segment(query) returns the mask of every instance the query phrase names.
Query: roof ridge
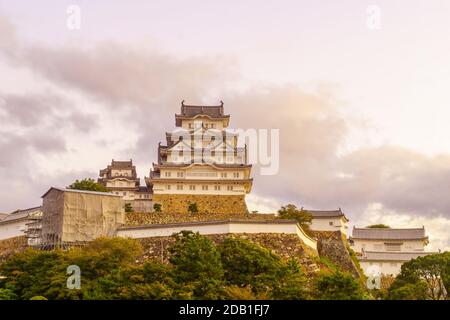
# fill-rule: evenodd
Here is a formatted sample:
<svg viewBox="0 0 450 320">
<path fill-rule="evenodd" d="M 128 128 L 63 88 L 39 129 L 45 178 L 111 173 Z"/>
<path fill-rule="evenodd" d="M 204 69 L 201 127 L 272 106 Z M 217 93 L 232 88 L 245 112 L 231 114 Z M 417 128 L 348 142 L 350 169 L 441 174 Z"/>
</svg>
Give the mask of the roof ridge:
<svg viewBox="0 0 450 320">
<path fill-rule="evenodd" d="M 411 228 L 378 228 L 360 227 L 355 227 L 354 225 L 353 229 L 366 230 L 399 230 L 423 230 L 424 228 L 425 227 Z"/>
</svg>

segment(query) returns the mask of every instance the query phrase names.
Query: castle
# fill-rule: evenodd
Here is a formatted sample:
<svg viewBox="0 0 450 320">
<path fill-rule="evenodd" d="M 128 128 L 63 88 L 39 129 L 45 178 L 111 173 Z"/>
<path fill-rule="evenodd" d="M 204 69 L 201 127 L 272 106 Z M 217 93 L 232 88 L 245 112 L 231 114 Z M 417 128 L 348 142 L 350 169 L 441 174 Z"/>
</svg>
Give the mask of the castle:
<svg viewBox="0 0 450 320">
<path fill-rule="evenodd" d="M 276 235 L 287 235 L 295 238 L 314 252 L 341 259 L 347 259 L 346 264 L 355 270 L 345 243 L 347 237 L 348 219 L 341 210 L 306 210 L 313 216 L 309 229 L 316 233 L 316 237 L 310 235 L 294 220 L 280 219 L 277 215 L 249 213 L 244 198 L 252 189 L 251 165 L 248 160 L 248 146 L 238 144 L 239 136 L 229 128 L 230 116 L 225 114 L 223 102 L 215 106 L 186 105 L 183 100 L 180 113 L 175 115 L 175 130 L 166 133 L 166 145 L 159 144 L 157 150 L 157 160 L 142 186 L 132 161 L 113 161 L 104 169 L 100 170 L 98 182 L 108 189 L 110 193 L 85 191 L 52 187 L 44 194 L 42 207 L 16 211 L 10 214 L 0 214 L 0 240 L 23 236 L 27 237 L 28 244 L 44 249 L 82 244 L 101 236 L 113 236 L 143 239 L 147 238 L 168 237 L 173 233 L 188 230 L 207 235 L 242 234 L 254 234 L 269 237 Z M 411 259 L 429 254 L 423 250 L 428 241 L 424 229 L 384 229 L 354 228 L 349 241 L 366 273 L 370 273 L 375 265 L 382 274 L 397 274 L 402 263 Z M 131 207 L 133 212 L 125 213 L 125 207 Z"/>
<path fill-rule="evenodd" d="M 135 211 L 144 212 L 150 212 L 157 208 L 165 211 L 182 213 L 188 211 L 190 205 L 195 204 L 197 210 L 203 212 L 226 213 L 248 212 L 245 202 L 245 195 L 251 191 L 253 180 L 251 176 L 252 165 L 248 163 L 247 146 L 238 147 L 238 135 L 227 130 L 230 120 L 230 116 L 225 114 L 223 103 L 213 106 L 185 105 L 183 100 L 181 104 L 181 113 L 175 115 L 175 130 L 166 133 L 166 145 L 158 144 L 157 157 L 157 163 L 153 163 L 153 168 L 145 179 L 146 186 L 140 186 L 135 167 L 131 161 L 114 161 L 100 172 L 99 182 L 117 195 L 122 195 L 125 201 L 129 202 Z"/>
</svg>

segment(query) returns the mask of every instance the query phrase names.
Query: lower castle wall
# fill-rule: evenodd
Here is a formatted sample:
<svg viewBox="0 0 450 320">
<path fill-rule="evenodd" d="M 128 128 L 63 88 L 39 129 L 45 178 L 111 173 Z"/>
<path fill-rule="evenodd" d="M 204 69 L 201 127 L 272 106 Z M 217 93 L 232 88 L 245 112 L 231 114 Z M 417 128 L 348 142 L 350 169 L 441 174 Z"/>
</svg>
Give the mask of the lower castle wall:
<svg viewBox="0 0 450 320">
<path fill-rule="evenodd" d="M 225 213 L 247 213 L 248 211 L 245 201 L 245 195 L 200 195 L 168 194 L 153 194 L 153 204 L 158 203 L 162 205 L 162 212 L 188 213 L 188 208 L 190 203 L 196 203 L 199 212 L 204 213 L 216 213 L 220 214 Z"/>
</svg>

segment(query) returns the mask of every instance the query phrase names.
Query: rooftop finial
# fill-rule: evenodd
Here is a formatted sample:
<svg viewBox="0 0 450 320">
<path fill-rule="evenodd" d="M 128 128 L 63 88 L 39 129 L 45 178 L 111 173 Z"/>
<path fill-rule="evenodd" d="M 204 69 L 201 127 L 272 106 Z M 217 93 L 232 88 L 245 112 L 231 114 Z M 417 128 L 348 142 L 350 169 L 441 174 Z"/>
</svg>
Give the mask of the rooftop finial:
<svg viewBox="0 0 450 320">
<path fill-rule="evenodd" d="M 220 101 L 222 108 L 224 104 L 222 100 L 220 100 Z"/>
<path fill-rule="evenodd" d="M 184 104 L 185 100 L 183 99 L 181 103 L 182 106 L 184 106 Z"/>
</svg>

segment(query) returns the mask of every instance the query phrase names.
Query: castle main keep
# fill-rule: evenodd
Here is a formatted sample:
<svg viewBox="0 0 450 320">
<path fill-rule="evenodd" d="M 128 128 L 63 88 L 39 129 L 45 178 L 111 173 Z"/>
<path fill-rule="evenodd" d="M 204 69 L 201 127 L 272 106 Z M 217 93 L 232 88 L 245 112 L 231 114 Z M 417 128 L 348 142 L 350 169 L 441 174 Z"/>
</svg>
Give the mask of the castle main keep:
<svg viewBox="0 0 450 320">
<path fill-rule="evenodd" d="M 133 205 L 135 211 L 146 211 L 161 210 L 165 212 L 180 213 L 186 213 L 194 207 L 200 212 L 207 213 L 248 213 L 245 197 L 251 190 L 253 181 L 251 174 L 252 165 L 248 163 L 248 152 L 246 144 L 238 145 L 238 134 L 229 129 L 230 115 L 225 114 L 223 104 L 211 106 L 199 105 L 186 105 L 183 100 L 181 104 L 181 112 L 175 115 L 175 129 L 170 132 L 166 132 L 164 145 L 159 143 L 157 151 L 157 160 L 145 181 L 146 187 L 139 186 L 139 182 L 132 162 L 113 161 L 111 165 L 100 171 L 100 182 L 116 194 L 124 196 L 124 200 Z"/>
</svg>

